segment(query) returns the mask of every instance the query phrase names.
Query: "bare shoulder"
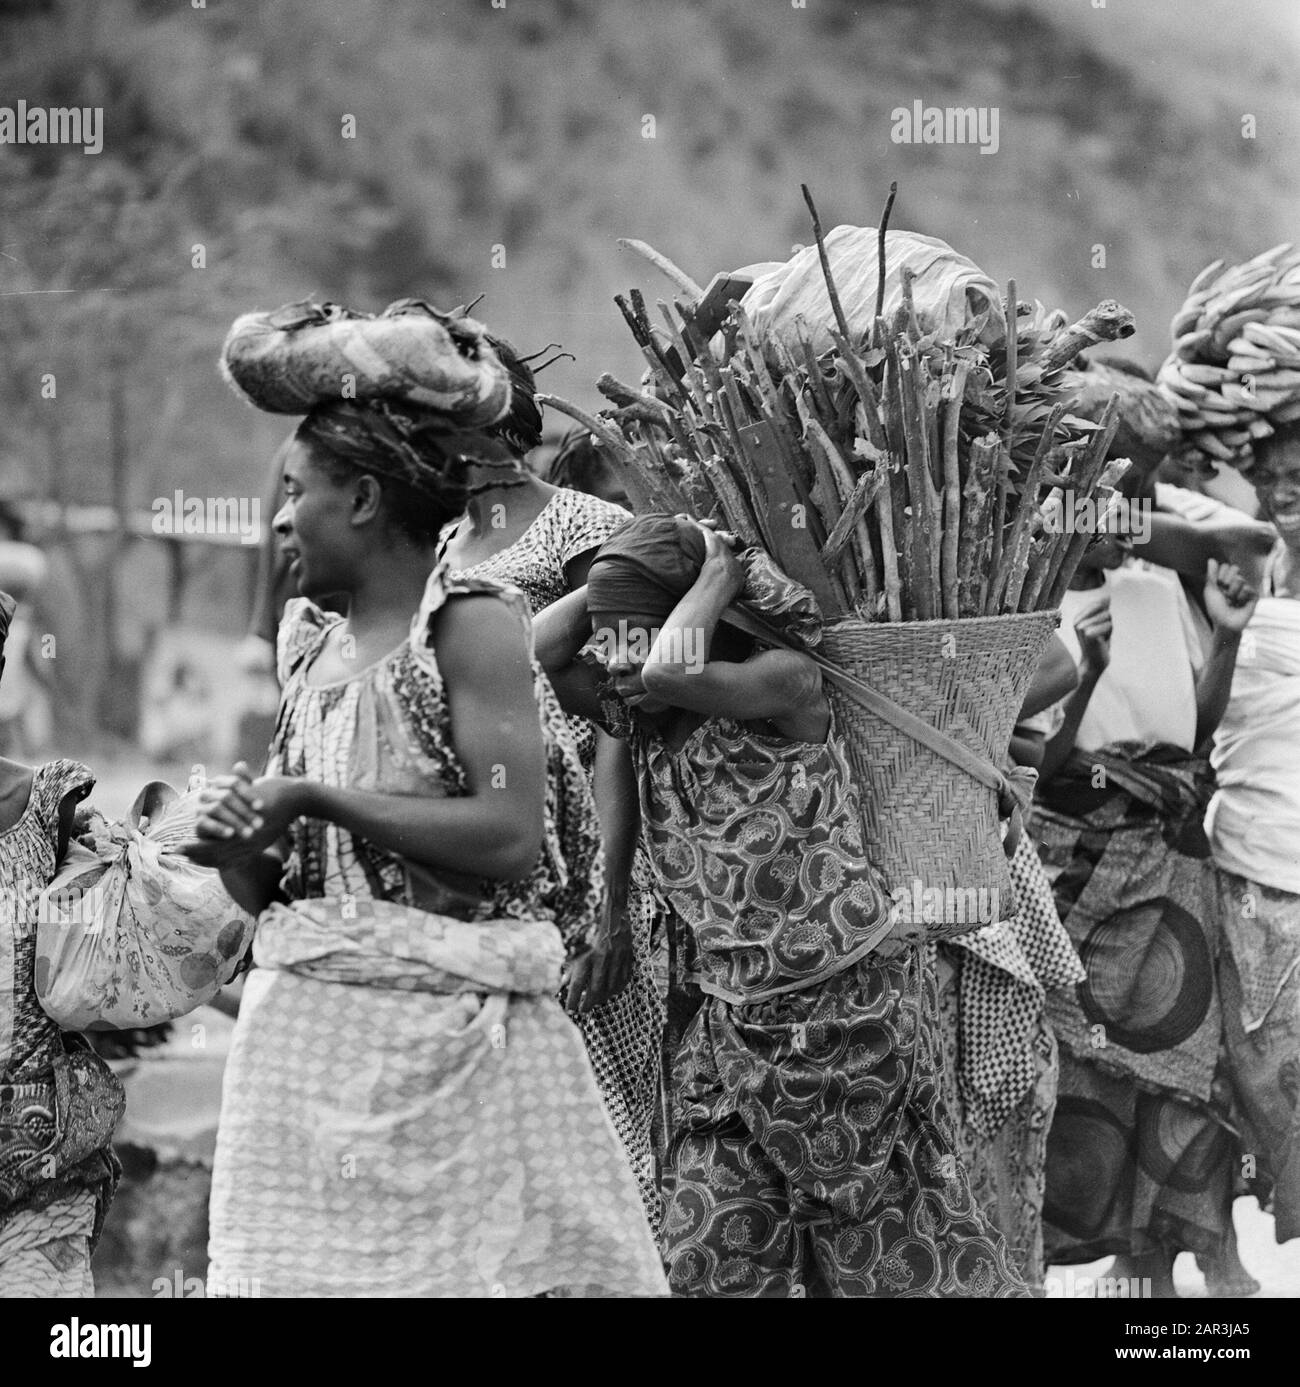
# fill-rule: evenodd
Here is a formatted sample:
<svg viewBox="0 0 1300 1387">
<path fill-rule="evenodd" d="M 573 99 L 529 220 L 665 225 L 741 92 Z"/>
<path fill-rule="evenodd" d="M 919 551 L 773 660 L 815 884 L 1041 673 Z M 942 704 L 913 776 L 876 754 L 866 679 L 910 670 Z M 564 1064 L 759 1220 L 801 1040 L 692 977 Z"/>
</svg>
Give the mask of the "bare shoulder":
<svg viewBox="0 0 1300 1387">
<path fill-rule="evenodd" d="M 509 602 L 491 594 L 466 594 L 449 601 L 435 614 L 432 634 L 439 667 L 451 683 L 461 679 L 485 680 L 499 677 L 509 669 L 527 669 L 529 662 L 529 635 L 515 609 Z"/>
<path fill-rule="evenodd" d="M 35 780 L 35 768 L 4 758 L 0 758 L 0 832 L 9 829 L 23 816 L 33 791 Z"/>
</svg>

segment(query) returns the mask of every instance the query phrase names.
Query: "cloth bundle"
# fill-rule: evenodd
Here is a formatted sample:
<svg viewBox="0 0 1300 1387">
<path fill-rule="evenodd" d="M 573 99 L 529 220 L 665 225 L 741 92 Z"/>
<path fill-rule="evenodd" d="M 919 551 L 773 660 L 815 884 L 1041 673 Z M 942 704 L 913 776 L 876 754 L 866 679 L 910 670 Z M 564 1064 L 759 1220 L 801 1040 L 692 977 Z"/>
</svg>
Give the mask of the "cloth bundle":
<svg viewBox="0 0 1300 1387">
<path fill-rule="evenodd" d="M 96 812 L 89 821 L 94 850 L 74 840 L 59 872 L 42 893 L 38 905 L 35 987 L 40 1006 L 65 1030 L 86 1031 L 149 1027 L 187 1013 L 209 1001 L 233 977 L 251 939 L 256 920 L 230 901 L 216 869 L 198 866 L 176 850 L 194 836 L 199 790 L 180 796 L 158 781 L 143 792 L 126 823 L 110 823 Z M 139 827 L 151 793 L 160 812 L 143 830 Z"/>
<path fill-rule="evenodd" d="M 407 401 L 444 413 L 450 428 L 482 429 L 502 421 L 511 408 L 512 390 L 509 372 L 488 339 L 485 327 L 469 317 L 448 315 L 419 300 L 404 299 L 391 304 L 378 315 L 359 314 L 336 304 L 295 303 L 271 312 L 246 313 L 235 321 L 223 345 L 220 370 L 227 381 L 254 406 L 273 413 L 305 414 L 318 405 L 353 401 Z"/>
<path fill-rule="evenodd" d="M 942 240 L 906 231 L 888 230 L 885 239 L 885 292 L 882 313 L 888 320 L 902 303 L 903 270 L 913 271 L 912 298 L 922 334 L 936 332 L 945 340 L 972 329 L 979 340 L 992 345 L 1005 337 L 1005 318 L 997 285 L 981 269 Z M 834 346 L 830 333 L 834 318 L 816 245 L 796 253 L 789 262 L 756 264 L 736 272 L 755 280 L 741 302 L 756 330 L 774 332 L 797 352 L 801 332 L 818 354 Z M 870 331 L 874 320 L 878 280 L 878 229 L 841 225 L 824 238 L 831 271 L 852 337 L 859 340 Z"/>
</svg>

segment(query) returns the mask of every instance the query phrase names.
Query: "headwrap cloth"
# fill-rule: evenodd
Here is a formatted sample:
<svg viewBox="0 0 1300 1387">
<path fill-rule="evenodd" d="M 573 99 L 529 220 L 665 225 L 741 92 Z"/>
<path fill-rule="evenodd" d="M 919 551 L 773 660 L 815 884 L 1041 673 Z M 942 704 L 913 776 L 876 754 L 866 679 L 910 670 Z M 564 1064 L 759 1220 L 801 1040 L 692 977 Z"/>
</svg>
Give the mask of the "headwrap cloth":
<svg viewBox="0 0 1300 1387">
<path fill-rule="evenodd" d="M 16 609 L 16 600 L 6 592 L 0 591 L 0 649 L 2 649 L 7 637 Z"/>
<path fill-rule="evenodd" d="M 667 617 L 698 579 L 707 552 L 701 527 L 688 517 L 651 513 L 628 520 L 607 539 L 590 566 L 587 589 L 588 611 L 593 614 Z M 757 549 L 745 549 L 737 556 L 745 573 L 745 584 L 738 600 L 803 647 L 817 645 L 821 634 L 821 613 L 811 592 L 782 573 L 765 553 Z"/>
</svg>

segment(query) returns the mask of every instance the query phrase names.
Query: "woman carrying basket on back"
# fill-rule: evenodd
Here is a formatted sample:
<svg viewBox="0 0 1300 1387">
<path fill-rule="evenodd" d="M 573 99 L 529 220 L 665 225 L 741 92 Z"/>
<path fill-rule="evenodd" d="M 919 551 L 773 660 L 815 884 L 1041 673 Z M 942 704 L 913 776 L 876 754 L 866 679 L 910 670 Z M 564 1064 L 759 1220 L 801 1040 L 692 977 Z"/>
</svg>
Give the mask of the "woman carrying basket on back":
<svg viewBox="0 0 1300 1387">
<path fill-rule="evenodd" d="M 651 514 L 631 521 L 606 543 L 591 566 L 587 589 L 557 602 L 537 619 L 538 651 L 564 706 L 627 738 L 636 765 L 644 832 L 660 891 L 694 933 L 707 1000 L 688 1030 L 677 1065 L 664 1246 L 672 1290 L 694 1296 L 997 1296 L 1025 1294 L 1002 1239 L 977 1211 L 940 1098 L 922 988 L 934 986 L 915 947 L 887 960 L 872 952 L 892 922 L 884 884 L 864 855 L 858 806 L 816 663 L 797 651 L 763 650 L 719 623 L 746 579 L 725 538 L 685 518 Z M 756 603 L 779 622 L 789 603 L 771 592 Z"/>
</svg>

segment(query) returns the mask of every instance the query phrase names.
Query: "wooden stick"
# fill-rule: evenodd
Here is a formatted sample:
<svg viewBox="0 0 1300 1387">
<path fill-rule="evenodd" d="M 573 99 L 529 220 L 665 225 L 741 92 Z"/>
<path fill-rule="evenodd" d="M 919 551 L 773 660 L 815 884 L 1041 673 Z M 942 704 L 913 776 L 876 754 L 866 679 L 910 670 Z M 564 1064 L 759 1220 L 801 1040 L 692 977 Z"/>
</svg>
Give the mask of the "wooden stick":
<svg viewBox="0 0 1300 1387">
<path fill-rule="evenodd" d="M 865 474 L 860 478 L 843 511 L 828 537 L 823 553 L 829 562 L 834 562 L 852 557 L 846 550 L 849 542 L 867 509 L 885 482 L 882 469 Z"/>
<path fill-rule="evenodd" d="M 1115 300 L 1105 300 L 1055 337 L 1047 348 L 1040 362 L 1043 376 L 1064 366 L 1083 350 L 1102 341 L 1118 340 L 1133 335 L 1135 328 L 1135 316 Z"/>
<path fill-rule="evenodd" d="M 1075 487 L 1076 500 L 1089 497 L 1093 492 L 1106 464 L 1106 456 L 1119 423 L 1119 395 L 1117 391 L 1110 398 L 1100 421 L 1100 428 L 1093 436 L 1086 451 Z M 1084 532 L 1071 537 L 1061 566 L 1053 578 L 1048 592 L 1047 607 L 1052 608 L 1058 606 L 1073 577 L 1092 536 Z"/>
<path fill-rule="evenodd" d="M 982 580 L 982 588 L 986 601 L 991 592 L 994 578 L 1000 568 L 1003 559 L 1006 506 L 1008 491 L 1007 469 L 1011 463 L 1004 442 L 1000 449 L 991 519 L 991 544 L 989 558 L 989 570 L 985 571 Z M 986 609 L 982 605 L 982 614 L 989 614 Z"/>
<path fill-rule="evenodd" d="M 1027 576 L 1017 610 L 1021 612 L 1030 612 L 1038 609 L 1037 602 L 1048 572 L 1048 558 L 1052 545 L 1053 536 L 1048 533 L 1039 533 L 1032 544 L 1030 556 L 1027 566 Z M 1051 494 L 1040 512 L 1041 516 L 1051 499 Z"/>
<path fill-rule="evenodd" d="M 596 385 L 597 390 L 616 405 L 625 406 L 640 404 L 651 410 L 668 415 L 672 411 L 665 402 L 634 387 L 628 386 L 607 372 L 597 378 Z"/>
<path fill-rule="evenodd" d="M 689 502 L 667 466 L 667 461 L 653 436 L 646 427 L 640 430 L 642 447 L 638 454 L 638 462 L 649 489 L 655 493 L 658 502 L 662 508 L 672 514 L 689 511 Z"/>
<path fill-rule="evenodd" d="M 713 400 L 713 411 L 721 422 L 731 446 L 733 456 L 738 460 L 745 456 L 745 451 L 739 435 L 739 428 L 744 425 L 745 420 L 736 418 L 730 403 L 720 369 L 707 344 L 703 343 L 700 349 L 694 355 L 695 362 L 712 392 Z M 687 324 L 687 329 L 692 332 L 693 343 L 700 345 L 699 337 Z M 699 408 L 703 410 L 708 407 L 701 401 Z"/>
<path fill-rule="evenodd" d="M 905 340 L 896 344 L 895 353 L 899 374 L 899 392 L 906 448 L 909 499 L 912 511 L 914 596 L 920 620 L 932 619 L 936 614 L 936 603 L 931 571 L 931 558 L 938 558 L 933 519 L 936 502 L 930 477 L 926 433 L 921 415 L 922 408 L 916 399 L 915 358 L 911 346 Z"/>
<path fill-rule="evenodd" d="M 908 339 L 913 343 L 919 341 L 921 335 L 914 305 L 912 283 L 917 276 L 915 271 L 909 266 L 904 266 L 901 272 L 901 281 L 902 303 L 906 318 Z"/>
<path fill-rule="evenodd" d="M 755 386 L 761 396 L 799 498 L 807 507 L 810 521 L 818 519 L 818 525 L 814 537 L 820 545 L 825 540 L 811 495 L 809 478 L 805 470 L 807 460 L 789 430 L 786 412 L 782 405 L 779 391 L 768 370 L 757 335 L 742 310 L 740 317 L 742 336 L 755 377 Z"/>
<path fill-rule="evenodd" d="M 994 602 L 1010 613 L 1017 610 L 1026 577 L 1031 523 L 1039 514 L 1037 493 L 1058 428 L 1067 411 L 1066 403 L 1058 403 L 1052 408 L 1026 474 L 1002 566 L 995 577 Z"/>
<path fill-rule="evenodd" d="M 942 404 L 946 382 L 952 371 L 951 360 L 942 360 L 937 380 L 931 369 L 931 359 L 926 352 L 917 350 L 917 382 L 918 396 L 927 433 L 927 456 L 929 460 L 932 484 L 940 494 L 944 485 L 942 425 Z M 935 518 L 936 530 L 941 524 L 941 508 L 936 504 Z"/>
<path fill-rule="evenodd" d="M 878 279 L 871 334 L 871 343 L 873 347 L 879 346 L 882 340 L 880 322 L 882 317 L 885 292 L 886 266 L 886 238 L 887 228 L 897 192 L 897 181 L 892 181 L 890 187 L 889 194 L 878 228 Z M 847 341 L 849 334 L 845 330 L 842 334 Z"/>
<path fill-rule="evenodd" d="M 881 543 L 882 579 L 888 620 L 896 622 L 903 620 L 898 554 L 893 528 L 893 488 L 890 484 L 888 458 L 880 465 L 884 474 L 884 484 L 875 497 L 874 504 Z"/>
<path fill-rule="evenodd" d="M 822 269 L 834 317 L 840 332 L 846 339 L 849 335 L 848 326 L 833 279 L 818 214 L 810 190 L 806 184 L 801 184 L 801 190 L 812 220 L 813 230 Z"/>
<path fill-rule="evenodd" d="M 636 401 L 604 412 L 621 424 L 627 422 L 637 422 L 661 429 L 667 434 L 672 435 L 671 416 L 662 407 L 658 408 Z"/>
<path fill-rule="evenodd" d="M 907 621 L 916 618 L 914 531 L 915 507 L 908 508 L 906 433 L 903 421 L 896 344 L 892 337 L 882 337 L 887 355 L 887 367 L 883 379 L 883 407 L 890 458 L 898 464 L 890 469 L 890 484 L 893 530 L 900 543 L 902 562 L 899 575 L 902 600 Z"/>
<path fill-rule="evenodd" d="M 941 588 L 943 599 L 943 615 L 947 618 L 959 618 L 958 557 L 958 543 L 960 535 L 960 478 L 958 456 L 959 423 L 966 379 L 969 369 L 967 361 L 959 360 L 954 363 L 952 373 L 944 383 L 946 392 L 943 414 L 944 509 L 941 560 Z"/>
<path fill-rule="evenodd" d="M 602 443 L 621 456 L 632 454 L 632 450 L 621 434 L 609 423 L 559 396 L 538 392 L 535 398 L 539 405 L 552 408 L 574 419 L 590 432 L 598 437 Z"/>
<path fill-rule="evenodd" d="M 803 358 L 804 368 L 807 374 L 809 388 L 818 407 L 820 417 L 828 422 L 834 422 L 836 412 L 828 391 L 825 378 L 820 368 L 809 337 L 802 330 L 804 322 L 801 314 L 796 320 L 797 336 Z"/>
<path fill-rule="evenodd" d="M 633 312 L 644 333 L 649 347 L 661 361 L 664 369 L 672 379 L 680 384 L 687 374 L 689 358 L 683 359 L 677 351 L 671 348 L 665 349 L 660 343 L 650 322 L 643 293 L 635 288 L 628 293 Z"/>
<path fill-rule="evenodd" d="M 682 472 L 681 485 L 690 500 L 689 512 L 700 519 L 717 518 L 721 512 L 720 501 L 703 472 L 702 464 L 688 453 L 676 461 Z"/>
<path fill-rule="evenodd" d="M 818 471 L 820 489 L 827 494 L 827 503 L 822 512 L 827 522 L 828 539 L 843 519 L 845 511 L 855 493 L 858 482 L 833 440 L 807 404 L 800 398 L 799 411 Z M 873 600 L 879 594 L 874 569 L 874 559 L 865 525 L 860 512 L 849 533 L 857 536 L 858 547 L 852 555 L 861 574 L 861 586 Z"/>
<path fill-rule="evenodd" d="M 1007 299 L 1006 371 L 1006 390 L 1007 394 L 1004 433 L 1007 449 L 1009 454 L 1013 444 L 1013 415 L 1015 404 L 1018 364 L 1018 317 L 1017 288 L 1015 280 L 1011 278 L 1008 282 Z"/>
<path fill-rule="evenodd" d="M 718 501 L 720 508 L 729 528 L 741 539 L 744 544 L 764 548 L 771 552 L 770 541 L 760 534 L 757 524 L 722 460 L 717 457 L 703 460 L 701 467 Z"/>
<path fill-rule="evenodd" d="M 704 289 L 670 260 L 645 242 L 629 238 L 618 238 L 616 243 L 622 248 L 631 250 L 640 255 L 662 272 L 697 303 L 704 297 Z"/>
<path fill-rule="evenodd" d="M 614 300 L 632 332 L 634 338 L 650 366 L 653 377 L 666 392 L 684 403 L 688 395 L 681 382 L 665 365 L 655 347 L 652 335 L 644 329 L 626 300 L 620 295 L 616 295 Z"/>
<path fill-rule="evenodd" d="M 824 498 L 821 507 L 824 518 L 829 513 L 827 532 L 832 528 L 854 487 L 856 481 L 838 453 L 833 442 L 811 408 L 802 399 L 798 402 L 800 416 L 805 428 L 806 441 L 811 445 L 808 451 L 814 467 L 814 498 L 821 492 Z M 846 495 L 841 469 L 849 472 Z"/>
<path fill-rule="evenodd" d="M 958 558 L 959 608 L 961 616 L 983 615 L 983 599 L 981 591 L 981 576 L 989 546 L 988 517 L 992 488 L 993 470 L 998 452 L 998 442 L 996 434 L 989 434 L 972 442 L 967 481 L 963 491 L 963 508 Z"/>
<path fill-rule="evenodd" d="M 993 522 L 992 551 L 993 575 L 989 590 L 989 597 L 996 602 L 997 576 L 1004 571 L 1006 511 L 1014 432 L 1013 418 L 1018 360 L 1018 330 L 1015 280 L 1008 282 L 1006 350 L 1006 402 L 1002 433 L 1003 451 L 999 472 Z"/>
<path fill-rule="evenodd" d="M 865 412 L 865 421 L 868 432 L 868 440 L 877 451 L 883 454 L 887 451 L 888 443 L 881 426 L 879 411 L 880 402 L 879 397 L 861 361 L 843 336 L 837 333 L 833 335 L 839 355 L 839 359 L 855 389 Z"/>
</svg>

